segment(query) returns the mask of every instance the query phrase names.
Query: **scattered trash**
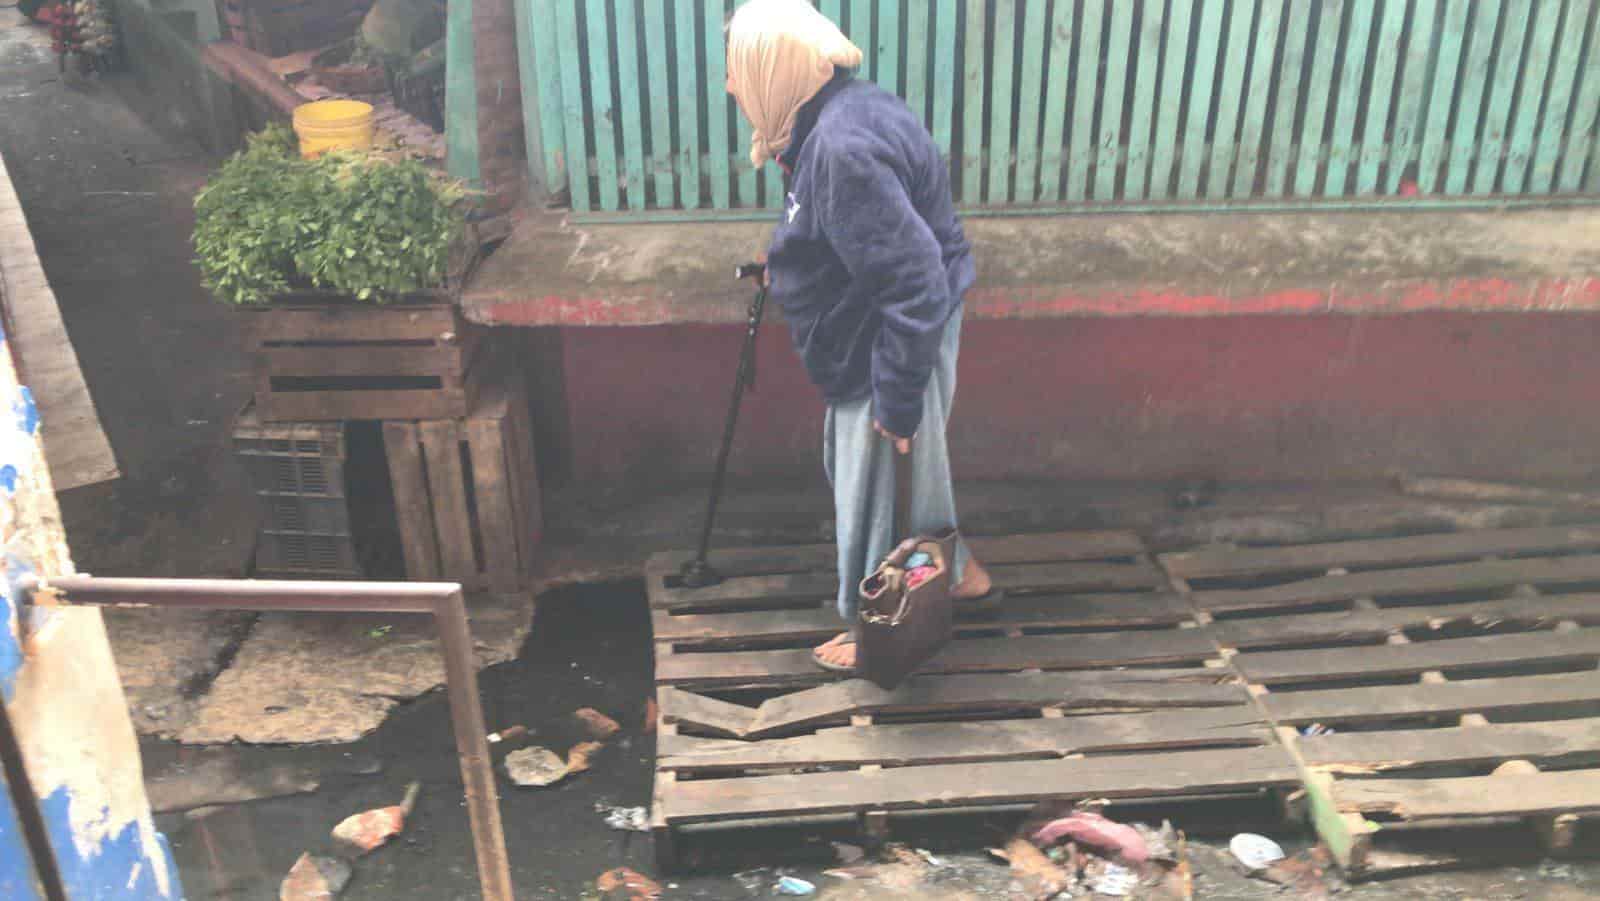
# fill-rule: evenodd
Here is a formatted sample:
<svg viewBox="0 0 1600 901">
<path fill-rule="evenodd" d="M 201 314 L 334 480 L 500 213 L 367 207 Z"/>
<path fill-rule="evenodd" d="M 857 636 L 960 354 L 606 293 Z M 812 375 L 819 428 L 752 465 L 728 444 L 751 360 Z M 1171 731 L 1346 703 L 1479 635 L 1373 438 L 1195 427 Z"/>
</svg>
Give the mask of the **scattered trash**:
<svg viewBox="0 0 1600 901">
<path fill-rule="evenodd" d="M 628 868 L 618 868 L 600 874 L 595 885 L 604 899 L 626 899 L 626 901 L 655 901 L 661 897 L 662 889 L 658 883 L 646 876 Z"/>
<path fill-rule="evenodd" d="M 1314 723 L 1302 728 L 1301 735 L 1308 737 L 1322 736 L 1335 734 L 1335 730 L 1320 723 Z"/>
<path fill-rule="evenodd" d="M 774 893 L 785 896 L 809 896 L 815 894 L 817 886 L 805 880 L 790 876 L 782 876 L 773 887 Z"/>
<path fill-rule="evenodd" d="M 1331 855 L 1320 845 L 1274 862 L 1264 869 L 1250 874 L 1266 881 L 1292 889 L 1297 897 L 1305 899 L 1324 899 L 1331 894 L 1328 873 L 1332 865 Z"/>
<path fill-rule="evenodd" d="M 517 750 L 507 755 L 504 762 L 506 772 L 516 785 L 531 787 L 543 787 L 555 784 L 570 774 L 569 763 L 554 752 L 542 747 L 535 746 Z"/>
<path fill-rule="evenodd" d="M 370 810 L 350 816 L 338 824 L 332 831 L 332 837 L 348 856 L 360 856 L 381 846 L 403 830 L 407 819 L 414 809 L 421 787 L 420 783 L 413 782 L 408 786 L 402 802 L 398 805 Z"/>
<path fill-rule="evenodd" d="M 1125 862 L 1134 864 L 1143 863 L 1150 858 L 1149 850 L 1141 833 L 1132 827 L 1112 821 L 1097 813 L 1081 810 L 1050 822 L 1033 834 L 1033 842 L 1042 847 L 1050 847 L 1065 838 L 1111 853 Z"/>
<path fill-rule="evenodd" d="M 649 813 L 646 807 L 618 807 L 597 803 L 594 810 L 603 815 L 606 825 L 611 829 L 620 831 L 649 832 Z"/>
<path fill-rule="evenodd" d="M 647 701 L 642 732 L 645 734 L 652 734 L 656 731 L 659 714 L 659 708 L 655 699 L 650 697 Z"/>
<path fill-rule="evenodd" d="M 1241 833 L 1233 837 L 1229 844 L 1230 851 L 1247 873 L 1257 873 L 1284 859 L 1287 855 L 1279 844 L 1267 837 L 1250 833 Z"/>
<path fill-rule="evenodd" d="M 367 634 L 369 638 L 377 639 L 387 636 L 393 629 L 393 625 L 383 625 L 368 630 Z"/>
<path fill-rule="evenodd" d="M 1098 894 L 1116 897 L 1126 897 L 1140 884 L 1140 879 L 1132 870 L 1111 861 L 1101 861 L 1097 872 L 1088 884 L 1090 890 Z"/>
<path fill-rule="evenodd" d="M 833 842 L 832 846 L 835 852 L 838 862 L 848 866 L 862 861 L 865 857 L 865 852 L 861 847 L 847 843 Z"/>
<path fill-rule="evenodd" d="M 592 738 L 600 740 L 608 739 L 620 731 L 620 726 L 616 721 L 595 709 L 586 707 L 575 711 L 574 716 L 581 721 Z"/>
<path fill-rule="evenodd" d="M 489 734 L 486 739 L 489 744 L 493 745 L 522 738 L 530 733 L 525 725 L 514 725 L 498 732 Z"/>
<path fill-rule="evenodd" d="M 1163 821 L 1160 829 L 1153 829 L 1144 823 L 1136 823 L 1132 825 L 1144 840 L 1147 850 L 1147 860 L 1174 865 L 1180 863 L 1180 854 L 1178 849 L 1182 842 L 1181 837 L 1169 821 Z"/>
<path fill-rule="evenodd" d="M 603 749 L 604 745 L 599 742 L 584 742 L 570 748 L 566 760 L 566 765 L 568 774 L 583 772 L 590 768 L 593 756 Z"/>
<path fill-rule="evenodd" d="M 1076 881 L 1071 873 L 1056 864 L 1027 838 L 1017 837 L 1008 841 L 1004 849 L 991 852 L 1009 862 L 1011 870 L 1020 890 L 1029 898 L 1041 901 L 1052 898 L 1071 889 Z"/>
<path fill-rule="evenodd" d="M 280 886 L 279 901 L 323 901 L 337 897 L 349 883 L 353 871 L 349 864 L 336 858 L 324 857 L 303 853 L 294 864 Z"/>
</svg>

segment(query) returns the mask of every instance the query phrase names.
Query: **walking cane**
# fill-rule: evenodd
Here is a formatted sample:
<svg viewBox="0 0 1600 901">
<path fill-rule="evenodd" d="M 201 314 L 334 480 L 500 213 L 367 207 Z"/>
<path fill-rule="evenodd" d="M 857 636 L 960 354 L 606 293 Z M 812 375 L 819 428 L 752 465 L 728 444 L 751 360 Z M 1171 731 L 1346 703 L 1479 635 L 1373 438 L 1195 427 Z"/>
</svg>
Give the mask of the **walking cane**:
<svg viewBox="0 0 1600 901">
<path fill-rule="evenodd" d="M 736 280 L 755 279 L 759 287 L 748 309 L 747 329 L 732 392 L 721 443 L 716 460 L 714 472 L 696 555 L 681 567 L 680 578 L 683 587 L 698 588 L 719 584 L 723 578 L 707 561 L 714 521 L 725 479 L 727 465 L 745 388 L 754 389 L 756 341 L 768 293 L 765 281 L 765 265 L 760 263 L 751 263 L 736 267 Z"/>
</svg>

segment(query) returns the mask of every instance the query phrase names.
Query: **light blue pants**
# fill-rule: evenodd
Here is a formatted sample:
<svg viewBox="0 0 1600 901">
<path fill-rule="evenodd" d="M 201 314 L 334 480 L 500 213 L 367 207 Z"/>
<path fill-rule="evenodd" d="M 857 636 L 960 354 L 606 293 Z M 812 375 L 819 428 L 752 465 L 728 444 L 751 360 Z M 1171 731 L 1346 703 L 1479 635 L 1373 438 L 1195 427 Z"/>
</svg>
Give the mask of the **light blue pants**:
<svg viewBox="0 0 1600 901">
<path fill-rule="evenodd" d="M 912 443 L 914 489 L 910 512 L 911 526 L 906 535 L 894 535 L 895 472 L 892 445 L 875 432 L 871 398 L 829 406 L 825 416 L 823 461 L 834 492 L 839 581 L 838 610 L 847 623 L 855 623 L 860 580 L 902 539 L 912 534 L 938 533 L 956 528 L 957 520 L 946 435 L 948 418 L 955 394 L 962 311 L 958 308 L 945 328 L 939 355 L 924 395 L 922 424 Z M 952 577 L 959 581 L 970 553 L 964 542 L 958 545 Z"/>
</svg>

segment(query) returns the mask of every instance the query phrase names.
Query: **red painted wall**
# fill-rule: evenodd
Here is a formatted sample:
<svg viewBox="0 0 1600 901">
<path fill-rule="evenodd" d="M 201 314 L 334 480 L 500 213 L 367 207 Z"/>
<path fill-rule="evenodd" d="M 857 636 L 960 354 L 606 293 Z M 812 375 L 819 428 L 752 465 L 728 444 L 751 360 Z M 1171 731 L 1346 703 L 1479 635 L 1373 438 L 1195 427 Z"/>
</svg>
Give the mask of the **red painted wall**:
<svg viewBox="0 0 1600 901">
<path fill-rule="evenodd" d="M 1555 477 L 1591 474 L 1600 443 L 1600 315 L 1547 313 L 1425 314 L 1383 317 L 1237 316 L 1198 319 L 1138 318 L 968 322 L 950 443 L 960 477 L 1162 478 L 1199 468 L 1237 479 L 1376 476 L 1398 468 L 1487 476 Z M 570 474 L 605 487 L 673 482 L 710 471 L 742 330 L 718 325 L 567 329 L 559 332 Z M 737 473 L 773 477 L 813 477 L 819 468 L 821 406 L 788 345 L 784 326 L 773 319 L 764 330 L 757 391 L 748 397 L 733 460 Z"/>
</svg>

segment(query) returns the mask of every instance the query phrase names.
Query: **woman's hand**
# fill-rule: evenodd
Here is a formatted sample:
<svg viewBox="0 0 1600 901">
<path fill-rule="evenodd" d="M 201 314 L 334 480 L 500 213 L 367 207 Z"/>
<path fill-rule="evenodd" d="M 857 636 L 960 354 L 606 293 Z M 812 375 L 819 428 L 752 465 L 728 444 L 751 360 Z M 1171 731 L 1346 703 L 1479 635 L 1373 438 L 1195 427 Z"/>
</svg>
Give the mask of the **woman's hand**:
<svg viewBox="0 0 1600 901">
<path fill-rule="evenodd" d="M 878 421 L 874 420 L 874 429 L 878 434 L 891 441 L 897 453 L 905 455 L 910 453 L 912 438 L 895 435 L 887 430 Z"/>
</svg>

